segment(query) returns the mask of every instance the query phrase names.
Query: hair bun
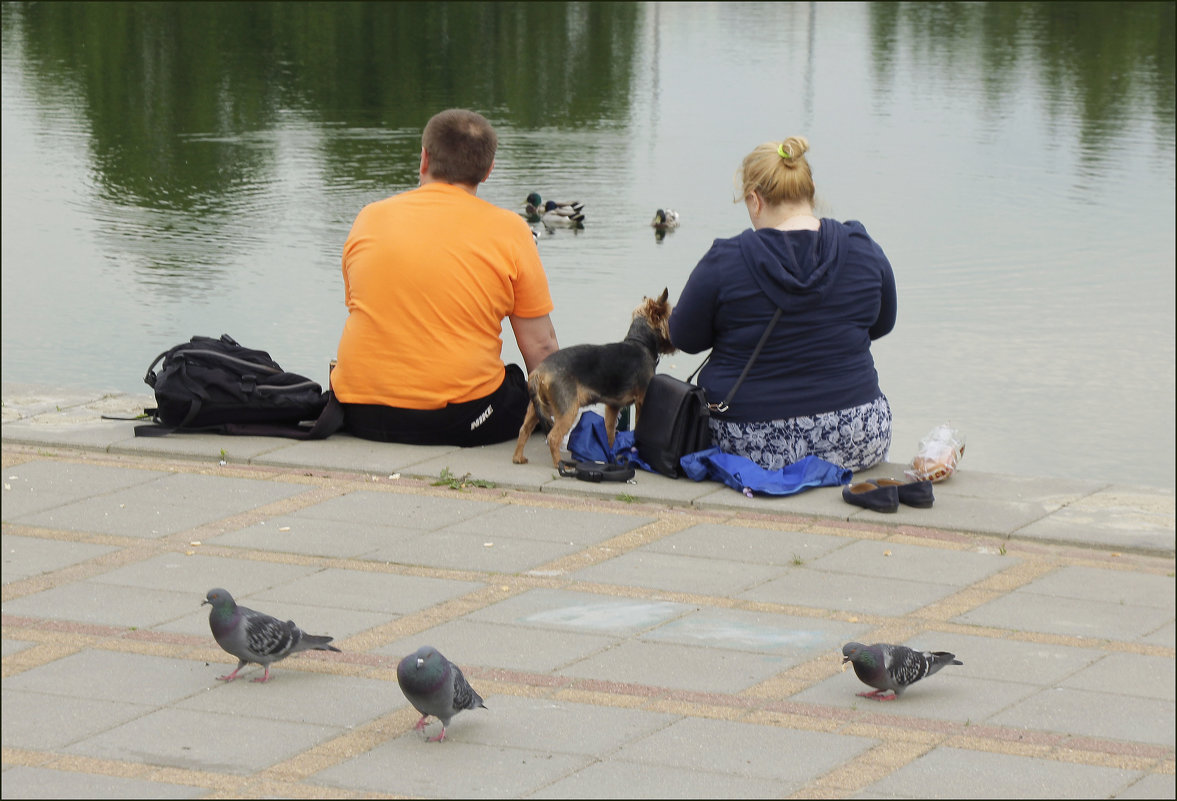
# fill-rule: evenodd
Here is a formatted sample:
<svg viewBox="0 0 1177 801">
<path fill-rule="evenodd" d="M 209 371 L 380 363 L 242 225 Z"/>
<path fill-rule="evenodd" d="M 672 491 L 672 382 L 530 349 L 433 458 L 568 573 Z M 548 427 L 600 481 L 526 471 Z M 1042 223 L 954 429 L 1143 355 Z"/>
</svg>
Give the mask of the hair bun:
<svg viewBox="0 0 1177 801">
<path fill-rule="evenodd" d="M 808 151 L 809 146 L 806 138 L 799 136 L 791 136 L 782 141 L 778 147 L 777 152 L 780 157 L 788 161 L 801 157 Z"/>
</svg>

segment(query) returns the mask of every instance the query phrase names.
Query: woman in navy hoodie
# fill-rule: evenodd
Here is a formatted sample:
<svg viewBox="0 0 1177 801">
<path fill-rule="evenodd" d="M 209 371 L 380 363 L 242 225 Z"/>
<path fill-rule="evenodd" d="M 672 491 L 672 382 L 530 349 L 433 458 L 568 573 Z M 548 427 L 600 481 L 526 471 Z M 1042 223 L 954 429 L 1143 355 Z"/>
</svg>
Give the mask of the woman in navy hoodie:
<svg viewBox="0 0 1177 801">
<path fill-rule="evenodd" d="M 872 341 L 892 331 L 896 317 L 896 291 L 893 271 L 884 253 L 858 221 L 841 222 L 813 215 L 815 190 L 804 137 L 791 137 L 781 142 L 764 143 L 746 156 L 737 175 L 753 227 L 730 239 L 717 239 L 692 272 L 669 321 L 671 341 L 688 354 L 711 348 L 711 357 L 698 378 L 712 404 L 726 399 L 778 307 L 783 312 L 725 413 L 712 412 L 711 427 L 715 444 L 723 451 L 747 457 L 767 469 L 779 469 L 810 454 L 856 472 L 885 460 L 891 439 L 891 410 L 880 386 L 869 347 Z"/>
</svg>

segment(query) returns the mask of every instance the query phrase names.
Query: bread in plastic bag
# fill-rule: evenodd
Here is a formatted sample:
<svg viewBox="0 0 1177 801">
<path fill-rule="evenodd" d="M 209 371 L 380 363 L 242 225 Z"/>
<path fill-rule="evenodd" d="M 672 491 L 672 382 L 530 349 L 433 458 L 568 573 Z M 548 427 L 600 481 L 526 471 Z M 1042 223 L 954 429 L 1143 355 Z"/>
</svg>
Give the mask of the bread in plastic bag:
<svg viewBox="0 0 1177 801">
<path fill-rule="evenodd" d="M 918 452 L 904 473 L 913 480 L 927 480 L 935 483 L 943 481 L 954 474 L 963 455 L 965 444 L 963 435 L 948 424 L 943 424 L 934 428 L 921 440 Z"/>
</svg>

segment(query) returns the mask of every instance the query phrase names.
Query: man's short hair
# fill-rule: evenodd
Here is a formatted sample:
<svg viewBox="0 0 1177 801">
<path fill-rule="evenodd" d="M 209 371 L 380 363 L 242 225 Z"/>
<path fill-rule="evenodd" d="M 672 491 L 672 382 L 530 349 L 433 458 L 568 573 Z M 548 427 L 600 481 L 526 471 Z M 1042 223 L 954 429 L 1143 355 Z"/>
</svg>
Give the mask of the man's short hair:
<svg viewBox="0 0 1177 801">
<path fill-rule="evenodd" d="M 424 129 L 422 143 L 429 160 L 429 175 L 434 179 L 450 183 L 477 185 L 486 178 L 492 166 L 497 146 L 497 135 L 488 120 L 476 112 L 464 109 L 448 109 L 433 116 Z"/>
</svg>

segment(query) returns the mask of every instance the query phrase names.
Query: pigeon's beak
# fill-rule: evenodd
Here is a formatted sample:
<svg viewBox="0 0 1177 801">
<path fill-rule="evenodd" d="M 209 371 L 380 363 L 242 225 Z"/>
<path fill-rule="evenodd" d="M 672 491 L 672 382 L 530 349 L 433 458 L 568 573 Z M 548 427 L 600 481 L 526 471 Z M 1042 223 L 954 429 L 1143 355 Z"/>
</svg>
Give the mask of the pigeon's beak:
<svg viewBox="0 0 1177 801">
<path fill-rule="evenodd" d="M 416 665 L 419 670 L 422 666 L 423 668 L 424 660 L 425 659 L 418 657 L 416 661 Z"/>
<path fill-rule="evenodd" d="M 200 605 L 207 605 L 211 603 L 206 598 L 206 600 L 202 601 Z"/>
<path fill-rule="evenodd" d="M 851 661 L 851 657 L 847 656 L 843 656 L 842 661 L 843 665 Z"/>
</svg>

